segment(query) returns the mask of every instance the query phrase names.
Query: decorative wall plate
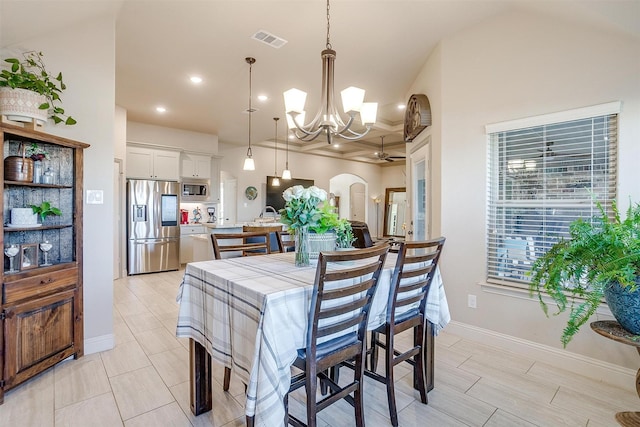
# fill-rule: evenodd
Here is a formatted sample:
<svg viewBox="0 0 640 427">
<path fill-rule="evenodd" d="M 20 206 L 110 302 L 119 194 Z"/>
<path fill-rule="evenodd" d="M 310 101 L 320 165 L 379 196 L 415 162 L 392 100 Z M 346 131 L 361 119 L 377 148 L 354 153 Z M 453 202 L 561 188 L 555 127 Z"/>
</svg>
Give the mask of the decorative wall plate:
<svg viewBox="0 0 640 427">
<path fill-rule="evenodd" d="M 245 195 L 247 199 L 252 200 L 256 199 L 258 192 L 256 188 L 252 186 L 250 186 L 245 189 Z"/>
</svg>

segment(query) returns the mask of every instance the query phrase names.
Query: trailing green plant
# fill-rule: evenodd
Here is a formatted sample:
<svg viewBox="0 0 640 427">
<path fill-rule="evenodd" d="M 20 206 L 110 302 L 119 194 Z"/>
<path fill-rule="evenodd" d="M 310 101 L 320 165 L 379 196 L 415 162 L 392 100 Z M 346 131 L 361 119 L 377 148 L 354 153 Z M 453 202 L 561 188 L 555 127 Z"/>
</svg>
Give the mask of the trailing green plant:
<svg viewBox="0 0 640 427">
<path fill-rule="evenodd" d="M 23 53 L 24 59 L 8 58 L 3 61 L 11 65 L 7 68 L 0 70 L 0 87 L 8 87 L 16 89 L 23 89 L 35 92 L 45 97 L 46 101 L 39 106 L 39 109 L 45 110 L 49 110 L 49 115 L 56 124 L 63 122 L 67 125 L 73 125 L 78 122 L 70 116 L 66 116 L 65 111 L 61 106 L 56 104 L 61 103 L 60 93 L 66 89 L 61 71 L 55 76 L 47 71 L 43 60 L 43 56 L 41 52 L 31 51 Z"/>
<path fill-rule="evenodd" d="M 50 202 L 44 201 L 39 205 L 29 205 L 32 209 L 34 214 L 38 214 L 43 222 L 48 215 L 54 215 L 58 216 L 62 214 L 61 209 L 51 206 Z"/>
<path fill-rule="evenodd" d="M 336 237 L 336 246 L 339 248 L 351 248 L 353 243 L 356 239 L 353 233 L 352 227 L 350 222 L 346 219 L 339 219 L 335 225 Z"/>
<path fill-rule="evenodd" d="M 610 218 L 600 203 L 597 204 L 600 213 L 589 221 L 579 219 L 572 222 L 569 227 L 570 239 L 561 239 L 533 264 L 531 272 L 532 278 L 529 288 L 532 295 L 536 293 L 544 313 L 549 316 L 548 306 L 543 299 L 545 293 L 553 300 L 557 307 L 556 315 L 569 309 L 569 318 L 561 339 L 564 346 L 568 344 L 579 329 L 594 313 L 602 301 L 606 287 L 617 281 L 625 290 L 636 291 L 636 280 L 640 274 L 640 204 L 630 205 L 626 213 L 626 218 L 622 219 L 615 200 L 612 205 L 613 216 Z"/>
</svg>

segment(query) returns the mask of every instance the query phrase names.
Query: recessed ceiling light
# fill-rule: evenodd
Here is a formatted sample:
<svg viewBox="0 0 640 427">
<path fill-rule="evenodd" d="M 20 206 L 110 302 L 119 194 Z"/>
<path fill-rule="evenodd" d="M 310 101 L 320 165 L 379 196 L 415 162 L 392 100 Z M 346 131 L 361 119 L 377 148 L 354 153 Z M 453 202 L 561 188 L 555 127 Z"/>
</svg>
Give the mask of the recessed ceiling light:
<svg viewBox="0 0 640 427">
<path fill-rule="evenodd" d="M 156 106 L 156 111 L 159 113 L 164 113 L 166 112 L 166 108 L 162 106 L 158 106 L 157 108 Z"/>
<path fill-rule="evenodd" d="M 201 77 L 197 76 L 191 76 L 190 79 L 191 82 L 195 84 L 199 84 L 202 83 L 203 79 Z"/>
<path fill-rule="evenodd" d="M 404 104 L 399 104 L 398 103 L 397 108 L 401 110 L 406 108 L 406 105 Z"/>
<path fill-rule="evenodd" d="M 264 95 L 258 95 L 258 100 L 262 101 L 263 102 L 267 100 L 268 100 L 268 96 Z"/>
</svg>

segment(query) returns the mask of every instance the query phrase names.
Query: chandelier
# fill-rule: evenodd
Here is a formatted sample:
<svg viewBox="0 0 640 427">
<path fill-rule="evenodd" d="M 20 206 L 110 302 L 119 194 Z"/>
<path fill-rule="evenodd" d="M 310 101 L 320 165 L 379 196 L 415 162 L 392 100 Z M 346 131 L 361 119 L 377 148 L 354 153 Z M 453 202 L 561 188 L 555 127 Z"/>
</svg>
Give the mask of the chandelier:
<svg viewBox="0 0 640 427">
<path fill-rule="evenodd" d="M 248 57 L 244 59 L 249 65 L 249 107 L 247 111 L 248 113 L 248 145 L 247 156 L 244 161 L 243 170 L 251 171 L 255 170 L 255 163 L 252 157 L 251 142 L 251 122 L 252 114 L 255 110 L 252 107 L 252 92 L 251 81 L 252 65 L 256 62 L 255 58 Z"/>
<path fill-rule="evenodd" d="M 298 139 L 304 141 L 312 141 L 322 134 L 326 134 L 327 141 L 330 145 L 334 136 L 349 140 L 356 140 L 366 135 L 375 123 L 377 111 L 377 103 L 364 103 L 365 90 L 354 87 L 349 87 L 341 92 L 344 113 L 348 114 L 348 120 L 345 122 L 338 112 L 334 100 L 334 66 L 336 55 L 336 51 L 332 49 L 330 41 L 330 9 L 329 0 L 327 0 L 327 27 L 326 48 L 321 54 L 323 64 L 321 104 L 320 108 L 314 119 L 309 124 L 304 124 L 305 116 L 304 106 L 307 94 L 303 91 L 293 88 L 284 93 L 285 106 L 288 125 Z M 355 118 L 358 113 L 365 129 L 359 133 L 351 129 Z"/>
</svg>

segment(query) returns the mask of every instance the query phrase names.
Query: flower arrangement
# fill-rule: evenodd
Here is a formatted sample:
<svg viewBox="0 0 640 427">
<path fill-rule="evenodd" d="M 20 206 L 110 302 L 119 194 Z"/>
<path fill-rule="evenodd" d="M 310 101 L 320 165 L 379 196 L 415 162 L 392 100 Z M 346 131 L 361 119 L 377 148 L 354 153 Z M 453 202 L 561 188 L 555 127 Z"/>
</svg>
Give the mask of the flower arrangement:
<svg viewBox="0 0 640 427">
<path fill-rule="evenodd" d="M 287 225 L 290 232 L 294 232 L 298 229 L 306 228 L 309 230 L 320 234 L 325 233 L 329 230 L 334 228 L 338 221 L 338 216 L 334 211 L 335 209 L 327 203 L 327 192 L 315 186 L 304 188 L 300 184 L 286 189 L 283 193 L 283 197 L 286 203 L 284 208 L 279 211 L 281 218 L 281 222 Z"/>
<path fill-rule="evenodd" d="M 315 246 L 313 250 L 310 245 L 310 231 L 323 236 L 330 230 L 335 229 L 340 220 L 335 212 L 335 208 L 328 203 L 326 191 L 314 186 L 306 188 L 298 185 L 286 189 L 283 193 L 283 197 L 286 203 L 284 208 L 279 211 L 281 215 L 280 221 L 287 225 L 290 232 L 295 234 L 295 266 L 305 267 L 310 265 L 311 251 L 315 258 L 321 250 L 335 250 L 335 240 L 320 239 L 323 245 L 330 244 L 328 248 L 322 249 Z"/>
<path fill-rule="evenodd" d="M 36 143 L 33 143 L 26 148 L 26 155 L 35 161 L 39 161 L 45 159 L 49 160 L 49 153 L 45 149 L 41 147 Z"/>
</svg>

